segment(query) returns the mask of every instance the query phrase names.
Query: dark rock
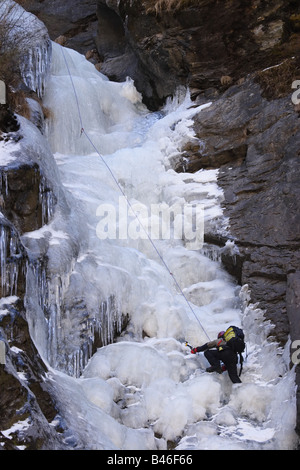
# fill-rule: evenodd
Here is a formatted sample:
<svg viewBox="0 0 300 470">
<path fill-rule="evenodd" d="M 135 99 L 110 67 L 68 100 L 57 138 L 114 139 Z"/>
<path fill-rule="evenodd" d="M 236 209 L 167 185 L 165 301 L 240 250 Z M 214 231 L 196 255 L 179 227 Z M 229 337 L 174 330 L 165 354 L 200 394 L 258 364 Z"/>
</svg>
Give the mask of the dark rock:
<svg viewBox="0 0 300 470">
<path fill-rule="evenodd" d="M 0 321 L 0 339 L 5 342 L 6 350 L 6 364 L 0 364 L 0 385 L 1 389 L 0 400 L 0 426 L 2 431 L 0 435 L 0 445 L 7 450 L 24 448 L 28 450 L 49 449 L 61 449 L 65 448 L 60 434 L 51 423 L 57 413 L 56 406 L 47 388 L 46 367 L 39 355 L 31 339 L 28 329 L 23 303 L 18 299 L 12 302 L 8 299 L 7 304 L 2 299 Z"/>
<path fill-rule="evenodd" d="M 285 1 L 277 0 L 273 5 L 257 0 L 246 3 L 241 0 L 233 2 L 210 2 L 204 1 L 173 4 L 171 10 L 165 7 L 155 8 L 157 2 L 142 0 L 83 0 L 41 2 L 37 0 L 29 0 L 26 4 L 26 9 L 37 15 L 46 25 L 52 40 L 64 36 L 64 45 L 84 53 L 97 47 L 102 62 L 100 70 L 110 78 L 117 81 L 124 81 L 127 76 L 131 77 L 149 109 L 158 109 L 169 95 L 173 95 L 178 86 L 189 86 L 193 97 L 201 96 L 208 99 L 225 90 L 233 84 L 238 83 L 254 70 L 263 70 L 300 54 L 298 19 L 298 4 L 293 0 Z M 274 91 L 267 72 L 258 77 L 264 85 L 266 94 L 272 95 Z M 291 85 L 286 81 L 277 81 L 275 88 L 277 94 L 284 91 Z M 288 61 L 285 68 L 292 66 Z"/>
<path fill-rule="evenodd" d="M 95 43 L 94 39 L 96 35 L 97 28 L 96 5 L 96 0 L 66 0 L 62 2 L 61 0 L 52 0 L 51 2 L 36 0 L 28 0 L 24 6 L 26 10 L 31 12 L 37 16 L 47 27 L 50 37 L 53 41 L 60 36 L 65 36 L 66 39 L 64 45 L 79 51 L 81 53 L 85 54 L 87 50 L 91 49 L 95 47 Z"/>
<path fill-rule="evenodd" d="M 177 5 L 173 2 L 171 10 L 164 7 L 155 10 L 155 2 L 122 0 L 118 1 L 98 0 L 98 13 L 99 27 L 96 41 L 99 53 L 103 58 L 102 71 L 115 80 L 124 80 L 127 73 L 133 79 L 138 90 L 143 94 L 145 103 L 152 109 L 159 107 L 167 97 L 173 94 L 179 85 L 189 85 L 193 96 L 212 96 L 227 89 L 232 83 L 237 83 L 254 70 L 262 70 L 300 53 L 299 32 L 295 18 L 298 11 L 296 2 L 278 0 L 272 6 L 261 1 L 221 3 L 204 1 L 190 2 L 185 6 Z M 284 88 L 291 85 L 285 81 L 280 84 Z M 265 83 L 269 93 L 271 88 L 270 83 Z M 260 78 L 268 82 L 267 74 Z M 280 86 L 277 80 L 276 89 Z"/>
<path fill-rule="evenodd" d="M 300 270 L 288 273 L 287 278 L 287 292 L 286 296 L 287 302 L 287 310 L 290 327 L 291 342 L 296 340 L 300 340 L 300 324 L 299 320 L 300 314 Z"/>
<path fill-rule="evenodd" d="M 0 167 L 1 187 L 1 194 L 0 205 L 2 211 L 14 225 L 20 234 L 38 229 L 44 224 L 48 222 L 47 217 L 48 210 L 44 207 L 47 202 L 47 193 L 52 192 L 51 188 L 47 184 L 45 179 L 41 173 L 37 163 L 25 163 L 17 161 L 16 163 L 10 163 L 4 167 Z"/>
<path fill-rule="evenodd" d="M 1 136 L 2 133 L 5 134 L 18 131 L 20 127 L 16 117 L 12 111 L 10 109 L 8 105 L 4 104 L 0 104 L 0 140 L 2 140 L 7 136 Z"/>
</svg>

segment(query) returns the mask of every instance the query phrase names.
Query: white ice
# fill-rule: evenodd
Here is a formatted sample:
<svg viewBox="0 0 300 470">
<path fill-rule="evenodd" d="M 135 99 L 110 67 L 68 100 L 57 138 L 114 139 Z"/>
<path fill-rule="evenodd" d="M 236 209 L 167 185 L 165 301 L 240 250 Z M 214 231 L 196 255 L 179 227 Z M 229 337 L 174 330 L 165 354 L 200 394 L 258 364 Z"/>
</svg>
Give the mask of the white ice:
<svg viewBox="0 0 300 470">
<path fill-rule="evenodd" d="M 120 239 L 99 239 L 100 207 L 113 208 L 118 214 L 120 197 L 125 194 L 129 201 L 150 209 L 151 204 L 197 203 L 204 208 L 204 228 L 224 234 L 230 229 L 221 209 L 223 194 L 217 184 L 217 171 L 176 174 L 171 166 L 187 140 L 195 138 L 191 118 L 202 109 L 192 108 L 188 93 L 181 99 L 170 100 L 161 113 L 148 113 L 130 79 L 123 83 L 111 83 L 78 53 L 53 44 L 52 73 L 43 103 L 51 110 L 52 117 L 47 126 L 47 136 L 55 158 L 66 199 L 72 210 L 68 212 L 65 205 L 60 206 L 49 226 L 27 238 L 33 246 L 41 246 L 43 239 L 48 239 L 49 267 L 56 273 L 64 273 L 54 301 L 65 308 L 56 309 L 57 328 L 52 326 L 52 358 L 62 355 L 60 339 L 80 344 L 73 325 L 79 325 L 83 312 L 78 305 L 84 305 L 88 316 L 96 318 L 102 301 L 113 295 L 118 313 L 129 313 L 130 323 L 117 342 L 100 348 L 89 361 L 80 377 L 70 377 L 61 369 L 50 368 L 49 376 L 68 427 L 66 439 L 78 448 L 93 449 L 165 449 L 168 441 L 173 441 L 177 449 L 290 449 L 296 446 L 294 371 L 289 371 L 286 355 L 278 346 L 267 339 L 270 327 L 259 308 L 248 303 L 247 285 L 241 290 L 216 260 L 206 257 L 207 249 L 188 250 L 182 240 L 155 240 L 155 247 L 148 238 L 139 237 L 139 224 L 130 226 L 135 237 Z M 241 384 L 232 385 L 226 372 L 220 375 L 206 373 L 207 362 L 201 353 L 194 357 L 184 342 L 198 346 L 231 324 L 243 325 L 246 335 L 248 353 Z M 35 336 L 40 351 L 47 352 L 47 324 L 42 319 L 33 321 L 46 331 Z M 129 220 L 121 212 L 117 228 L 122 228 Z M 76 251 L 70 241 L 76 233 Z M 143 224 L 147 225 L 147 214 L 142 214 Z M 227 249 L 234 251 L 235 247 L 228 244 Z M 66 259 L 65 249 L 71 254 Z M 77 311 L 73 300 L 78 300 Z M 174 282 L 174 276 L 182 290 Z"/>
</svg>

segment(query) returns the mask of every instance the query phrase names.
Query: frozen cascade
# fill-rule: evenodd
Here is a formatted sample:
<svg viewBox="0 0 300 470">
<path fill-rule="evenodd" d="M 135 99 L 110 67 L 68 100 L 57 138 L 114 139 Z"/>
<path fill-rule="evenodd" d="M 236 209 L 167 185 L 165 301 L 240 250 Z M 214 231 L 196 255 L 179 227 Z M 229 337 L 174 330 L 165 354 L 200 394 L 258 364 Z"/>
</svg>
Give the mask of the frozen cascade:
<svg viewBox="0 0 300 470">
<path fill-rule="evenodd" d="M 108 164 L 120 186 L 139 214 L 140 220 L 156 234 L 162 222 L 154 208 L 188 204 L 201 205 L 204 209 L 204 230 L 227 234 L 228 228 L 220 206 L 223 195 L 217 184 L 217 171 L 201 170 L 194 174 L 178 174 L 171 168 L 186 141 L 193 138 L 192 117 L 202 110 L 193 108 L 188 95 L 170 100 L 161 113 L 148 113 L 130 79 L 123 83 L 111 83 L 78 53 L 63 49 L 77 94 L 82 120 L 81 124 L 74 93 L 60 46 L 53 44 L 52 73 L 43 102 L 53 113 L 47 132 L 67 199 L 74 209 L 68 213 L 63 206 L 55 214 L 52 222 L 32 236 L 42 244 L 48 229 L 47 274 L 53 280 L 42 288 L 49 306 L 57 305 L 51 328 L 57 356 L 49 374 L 66 426 L 65 439 L 73 447 L 87 449 L 166 449 L 170 440 L 177 449 L 291 449 L 296 447 L 294 370 L 289 370 L 288 345 L 284 351 L 268 338 L 270 327 L 259 308 L 250 304 L 246 285 L 240 289 L 220 265 L 217 254 L 206 248 L 190 250 L 188 238 L 157 237 L 154 243 L 192 305 L 193 312 L 174 284 L 173 279 L 147 238 L 143 237 L 136 219 L 128 214 L 120 191 L 104 163 Z M 205 373 L 206 361 L 203 355 L 191 355 L 183 340 L 195 346 L 208 341 L 199 320 L 211 339 L 229 324 L 242 325 L 246 334 L 248 353 L 241 384 L 232 385 L 226 373 L 220 375 Z M 78 355 L 83 350 L 80 333 L 88 328 L 93 336 L 96 319 L 98 330 L 104 317 L 110 315 L 119 323 L 122 315 L 128 315 L 128 324 L 116 343 L 107 342 L 95 352 L 86 364 Z M 38 347 L 43 352 L 47 343 L 49 323 L 41 316 L 31 323 L 33 329 L 38 326 L 40 334 L 35 336 Z M 77 349 L 71 356 L 74 365 L 62 363 L 71 351 L 71 344 Z M 177 215 L 167 220 L 174 228 L 178 221 Z M 72 235 L 76 232 L 77 254 L 72 245 Z M 91 344 L 86 343 L 85 359 L 91 354 Z M 47 283 L 46 274 L 38 282 Z M 57 299 L 49 298 L 49 288 Z M 111 221 L 117 224 L 111 231 Z M 93 148 L 85 134 L 93 141 Z M 126 237 L 114 236 L 126 233 Z"/>
<path fill-rule="evenodd" d="M 51 59 L 51 42 L 46 27 L 37 17 L 26 11 L 18 4 L 11 0 L 3 0 L 0 5 L 0 16 L 4 19 L 3 23 L 6 30 L 6 43 L 1 44 L 2 52 L 7 47 L 8 51 L 12 48 L 12 44 L 18 44 L 19 50 L 22 50 L 21 74 L 25 84 L 31 90 L 35 91 L 40 98 L 43 96 Z"/>
<path fill-rule="evenodd" d="M 35 91 L 40 98 L 43 96 L 46 84 L 46 82 L 49 70 L 48 68 L 50 64 L 51 60 L 51 41 L 47 38 L 41 37 L 34 48 L 30 48 L 27 54 L 28 55 L 27 60 L 23 60 L 24 67 L 21 72 L 25 83 L 30 89 Z"/>
</svg>

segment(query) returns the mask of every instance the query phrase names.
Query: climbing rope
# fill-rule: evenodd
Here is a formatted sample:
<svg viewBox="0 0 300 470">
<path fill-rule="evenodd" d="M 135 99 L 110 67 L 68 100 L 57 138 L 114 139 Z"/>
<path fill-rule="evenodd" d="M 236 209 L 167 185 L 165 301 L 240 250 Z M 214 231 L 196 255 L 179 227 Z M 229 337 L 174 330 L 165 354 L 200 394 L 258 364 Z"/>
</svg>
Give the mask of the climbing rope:
<svg viewBox="0 0 300 470">
<path fill-rule="evenodd" d="M 195 317 L 201 328 L 209 341 L 210 338 L 196 314 L 195 312 L 180 286 L 176 278 L 165 261 L 152 239 L 140 220 L 138 214 L 134 210 L 123 189 L 119 183 L 113 172 L 105 160 L 102 155 L 89 136 L 85 130 L 84 127 L 77 93 L 70 70 L 66 59 L 64 49 L 62 45 L 61 48 L 62 54 L 69 75 L 76 102 L 81 129 L 80 130 L 80 137 L 84 134 L 87 139 L 102 161 L 123 196 L 129 208 L 141 227 L 149 241 L 153 247 L 159 258 L 172 278 L 179 291 L 185 300 L 189 308 Z"/>
</svg>

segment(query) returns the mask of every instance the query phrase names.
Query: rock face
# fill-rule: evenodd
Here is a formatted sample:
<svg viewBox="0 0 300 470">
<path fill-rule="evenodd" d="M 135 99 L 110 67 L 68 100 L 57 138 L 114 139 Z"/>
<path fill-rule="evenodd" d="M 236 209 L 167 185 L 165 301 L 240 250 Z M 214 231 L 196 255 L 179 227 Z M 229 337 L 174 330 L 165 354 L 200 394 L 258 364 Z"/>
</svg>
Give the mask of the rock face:
<svg viewBox="0 0 300 470">
<path fill-rule="evenodd" d="M 44 203 L 47 199 L 47 193 L 51 191 L 47 186 L 45 178 L 40 173 L 38 165 L 34 162 L 30 163 L 19 163 L 15 165 L 12 164 L 2 169 L 1 173 L 4 189 L 5 197 L 3 195 L 1 207 L 20 234 L 34 230 L 41 227 L 46 221 L 47 208 L 45 208 Z"/>
<path fill-rule="evenodd" d="M 58 38 L 63 41 L 65 46 L 75 49 L 82 53 L 95 47 L 95 38 L 97 30 L 96 0 L 67 0 L 63 2 L 59 0 L 52 0 L 51 2 L 36 0 L 28 0 L 25 6 L 26 10 L 31 12 L 41 20 L 47 27 L 50 37 L 53 41 Z"/>
<path fill-rule="evenodd" d="M 239 262 L 235 264 L 228 259 L 224 259 L 224 263 L 242 284 L 248 284 L 252 293 L 252 301 L 260 303 L 261 308 L 266 309 L 266 315 L 276 327 L 276 339 L 285 344 L 289 330 L 289 326 L 286 316 L 285 300 L 288 274 L 299 267 L 300 226 L 299 199 L 300 195 L 299 160 L 299 147 L 300 135 L 299 120 L 290 97 L 269 101 L 263 98 L 260 85 L 250 78 L 239 86 L 233 86 L 208 108 L 202 111 L 195 122 L 195 128 L 198 139 L 198 150 L 194 147 L 191 157 L 186 166 L 193 168 L 220 168 L 218 182 L 224 190 L 224 210 L 230 221 L 229 233 L 234 239 L 240 253 Z"/>
<path fill-rule="evenodd" d="M 124 81 L 128 75 L 133 79 L 137 88 L 143 95 L 144 101 L 150 109 L 157 109 L 180 85 L 189 86 L 194 97 L 201 95 L 212 96 L 245 77 L 251 72 L 277 64 L 286 58 L 300 53 L 298 9 L 298 3 L 293 0 L 286 1 L 276 0 L 271 5 L 261 0 L 252 0 L 246 3 L 241 0 L 218 2 L 207 0 L 190 0 L 182 2 L 171 0 L 77 0 L 42 2 L 35 0 L 27 0 L 26 9 L 32 12 L 46 24 L 52 40 L 59 39 L 63 44 L 91 57 L 94 62 L 101 61 L 98 65 L 102 72 L 112 79 L 118 81 Z"/>
<path fill-rule="evenodd" d="M 128 74 L 134 79 L 137 89 L 143 94 L 145 102 L 151 109 L 161 105 L 167 96 L 171 95 L 179 85 L 189 85 L 193 96 L 201 94 L 211 95 L 244 77 L 250 72 L 277 64 L 287 57 L 300 53 L 299 30 L 297 19 L 298 9 L 297 2 L 278 0 L 271 4 L 258 0 L 253 0 L 246 3 L 238 0 L 234 1 L 217 2 L 204 0 L 180 2 L 168 1 L 130 0 L 98 0 L 98 8 L 97 12 L 99 23 L 96 45 L 103 60 L 102 71 L 110 77 L 117 80 L 124 80 Z"/>
<path fill-rule="evenodd" d="M 8 298 L 1 300 L 0 317 L 0 339 L 5 342 L 6 354 L 6 364 L 0 364 L 0 381 L 1 385 L 0 408 L 0 425 L 2 432 L 0 432 L 0 448 L 8 450 L 29 449 L 64 449 L 63 445 L 55 427 L 52 423 L 57 413 L 56 405 L 47 389 L 46 378 L 47 370 L 32 342 L 28 329 L 24 307 L 20 298 Z"/>
</svg>

